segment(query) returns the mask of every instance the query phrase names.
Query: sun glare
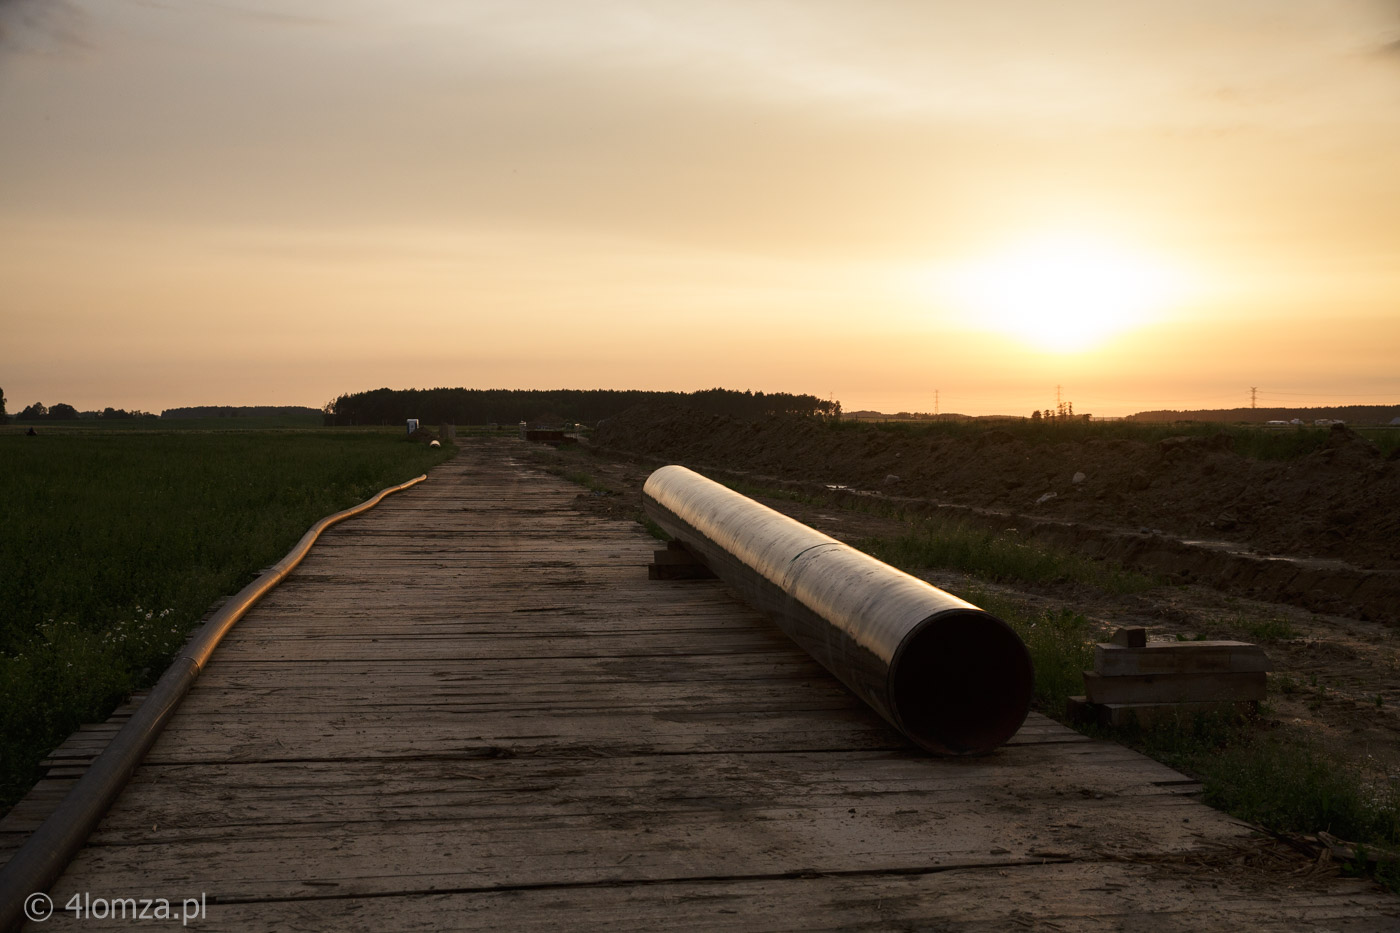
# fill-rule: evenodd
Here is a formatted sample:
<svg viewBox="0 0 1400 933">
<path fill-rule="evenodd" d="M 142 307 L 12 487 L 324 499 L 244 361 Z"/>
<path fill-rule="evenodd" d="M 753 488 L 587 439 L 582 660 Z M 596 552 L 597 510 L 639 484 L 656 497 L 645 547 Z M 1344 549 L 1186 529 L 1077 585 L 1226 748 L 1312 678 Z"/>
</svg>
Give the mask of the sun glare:
<svg viewBox="0 0 1400 933">
<path fill-rule="evenodd" d="M 1003 333 L 1050 352 L 1071 352 L 1089 349 L 1114 336 L 1143 326 L 1158 318 L 1180 295 L 1180 276 L 1165 263 L 1123 247 L 1105 242 L 1061 236 L 1027 241 L 1007 249 L 968 261 L 954 268 L 945 281 L 947 296 L 977 327 Z"/>
</svg>

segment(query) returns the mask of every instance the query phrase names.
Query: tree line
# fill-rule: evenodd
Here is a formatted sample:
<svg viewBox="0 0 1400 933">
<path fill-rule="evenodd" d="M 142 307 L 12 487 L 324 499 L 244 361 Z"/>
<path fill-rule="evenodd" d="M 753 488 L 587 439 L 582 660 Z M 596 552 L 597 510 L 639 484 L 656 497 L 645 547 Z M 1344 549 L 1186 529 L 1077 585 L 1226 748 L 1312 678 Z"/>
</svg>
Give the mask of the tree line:
<svg viewBox="0 0 1400 933">
<path fill-rule="evenodd" d="M 1342 420 L 1350 424 L 1385 424 L 1400 416 L 1400 405 L 1346 405 L 1348 406 L 1247 408 L 1207 410 L 1168 410 L 1144 411 L 1128 416 L 1126 420 L 1144 422 L 1198 421 L 1262 423 L 1273 420 L 1291 421 L 1294 417 L 1309 423 L 1321 418 Z"/>
<path fill-rule="evenodd" d="M 342 395 L 325 405 L 324 418 L 327 425 L 397 424 L 414 417 L 426 424 L 555 423 L 595 423 L 637 405 L 674 404 L 708 413 L 750 420 L 774 415 L 840 417 L 840 403 L 805 394 L 751 392 L 715 388 L 688 393 L 667 391 L 617 390 L 523 390 L 444 388 L 399 390 L 384 388 Z"/>
<path fill-rule="evenodd" d="M 100 411 L 79 411 L 73 406 L 66 403 L 58 403 L 49 407 L 38 401 L 26 407 L 14 416 L 16 421 L 69 421 L 83 419 L 115 419 L 156 418 L 154 414 L 138 410 L 116 409 L 110 406 Z M 0 397 L 0 424 L 6 423 L 7 419 L 4 413 L 3 397 Z"/>
<path fill-rule="evenodd" d="M 29 421 L 48 420 L 53 421 L 76 420 L 80 417 L 77 409 L 67 403 L 58 403 L 51 407 L 47 406 L 42 403 L 37 402 L 23 408 L 15 417 L 19 421 Z"/>
<path fill-rule="evenodd" d="M 1033 410 L 1030 417 L 1031 422 L 1053 424 L 1062 424 L 1072 421 L 1089 422 L 1092 418 L 1091 414 L 1082 413 L 1077 415 L 1074 411 L 1072 402 L 1066 401 L 1060 401 L 1055 409 Z"/>
<path fill-rule="evenodd" d="M 304 406 L 188 406 L 186 407 L 164 409 L 160 414 L 161 419 L 187 419 L 298 416 L 302 415 L 313 416 L 321 414 L 320 410 Z"/>
</svg>

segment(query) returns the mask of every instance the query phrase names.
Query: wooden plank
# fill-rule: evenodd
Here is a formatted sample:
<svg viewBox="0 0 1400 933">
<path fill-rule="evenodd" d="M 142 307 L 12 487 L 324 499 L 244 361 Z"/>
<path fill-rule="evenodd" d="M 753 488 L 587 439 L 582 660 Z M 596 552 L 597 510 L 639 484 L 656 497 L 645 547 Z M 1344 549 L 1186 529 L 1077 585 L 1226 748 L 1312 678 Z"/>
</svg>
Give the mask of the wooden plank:
<svg viewBox="0 0 1400 933">
<path fill-rule="evenodd" d="M 0 850 L 13 844 L 14 849 L 49 816 L 76 782 L 76 775 L 56 777 L 51 774 L 42 779 L 0 819 L 0 834 L 3 838 Z"/>
<path fill-rule="evenodd" d="M 910 810 L 939 813 L 974 799 L 987 803 L 988 784 L 997 803 L 1028 812 L 1038 806 L 1056 814 L 1055 825 L 1095 819 L 1108 800 L 1183 793 L 1178 774 L 1129 752 L 1101 745 L 1065 751 L 1047 746 L 1025 746 L 1016 751 L 1017 760 L 946 761 L 883 751 L 657 757 L 420 759 L 162 766 L 145 769 L 104 823 L 93 843 L 118 844 L 135 837 L 175 842 L 189 834 L 207 838 L 232 832 L 279 835 L 315 832 L 312 824 L 386 821 L 441 822 L 615 813 L 722 812 L 745 819 L 776 810 L 840 811 L 841 819 L 886 820 Z M 1045 768 L 1049 778 L 1036 788 L 1009 788 L 996 780 L 1008 767 Z M 1076 770 L 1087 762 L 1096 774 L 1092 794 L 1075 777 Z"/>
<path fill-rule="evenodd" d="M 470 819 L 378 820 L 366 823 L 260 824 L 255 833 L 206 829 L 135 841 L 125 836 L 87 847 L 74 865 L 86 884 L 120 897 L 140 891 L 144 873 L 170 879 L 166 887 L 196 882 L 212 899 L 304 897 L 308 886 L 334 885 L 340 896 L 397 893 L 409 874 L 416 889 L 650 882 L 717 877 L 834 872 L 890 872 L 1039 863 L 1048 858 L 1087 858 L 1110 850 L 1122 858 L 1198 851 L 1204 838 L 1226 842 L 1245 835 L 1239 825 L 1187 798 L 1164 794 L 1129 806 L 1091 795 L 1069 798 L 1052 819 L 1007 793 L 987 802 L 980 787 L 965 784 L 958 793 L 917 806 L 874 805 L 852 796 L 827 807 L 777 801 L 737 810 L 715 800 L 709 807 L 657 810 L 646 804 L 603 806 L 579 814 L 484 812 Z M 59 885 L 54 897 L 72 893 L 68 883 Z M 207 870 L 217 860 L 219 872 Z"/>
<path fill-rule="evenodd" d="M 201 676 L 200 682 L 216 692 L 271 690 L 295 691 L 299 686 L 315 687 L 323 683 L 339 685 L 350 691 L 352 684 L 374 685 L 403 683 L 408 688 L 415 684 L 447 681 L 498 682 L 502 685 L 533 685 L 545 680 L 555 684 L 625 682 L 721 682 L 766 679 L 778 682 L 828 676 L 810 657 L 787 650 L 771 650 L 748 655 L 686 654 L 683 664 L 677 664 L 673 656 L 587 657 L 556 658 L 524 657 L 488 659 L 446 663 L 406 659 L 301 661 L 250 661 L 241 665 L 212 663 Z"/>
<path fill-rule="evenodd" d="M 345 635 L 298 639 L 289 634 L 243 639 L 220 648 L 222 657 L 232 662 L 253 659 L 273 661 L 372 660 L 392 650 L 394 658 L 435 661 L 520 658 L 524 657 L 567 658 L 617 658 L 684 657 L 695 653 L 695 645 L 678 644 L 667 634 L 624 634 L 564 635 L 543 638 L 532 634 L 508 635 L 487 633 L 451 639 Z M 768 650 L 799 650 L 778 633 L 738 633 L 705 646 L 707 656 L 742 655 Z"/>
<path fill-rule="evenodd" d="M 652 564 L 694 565 L 701 563 L 691 552 L 683 548 L 676 549 L 668 548 L 657 549 L 653 551 Z"/>
<path fill-rule="evenodd" d="M 1158 704 L 1252 700 L 1264 700 L 1267 690 L 1267 673 L 1253 672 L 1191 674 L 1152 674 L 1105 676 L 1091 672 L 1084 672 L 1087 700 L 1097 704 Z"/>
<path fill-rule="evenodd" d="M 1109 644 L 1095 645 L 1094 672 L 1106 676 L 1178 673 L 1219 673 L 1268 671 L 1272 669 L 1265 653 L 1259 646 L 1241 642 L 1225 641 L 1199 641 L 1201 642 L 1154 643 L 1142 648 L 1133 648 Z"/>
<path fill-rule="evenodd" d="M 998 867 L 991 870 L 956 870 L 901 874 L 745 878 L 729 875 L 703 881 L 639 885 L 626 883 L 444 892 L 417 890 L 393 896 L 345 897 L 334 887 L 308 888 L 301 898 L 207 905 L 207 916 L 193 927 L 274 933 L 311 929 L 377 933 L 390 929 L 431 933 L 445 928 L 530 933 L 651 933 L 655 931 L 780 930 L 835 931 L 955 930 L 961 933 L 1004 933 L 1009 930 L 1071 930 L 1083 933 L 1119 933 L 1130 930 L 1206 933 L 1237 933 L 1242 930 L 1293 933 L 1299 929 L 1382 930 L 1395 915 L 1394 899 L 1362 881 L 1333 881 L 1330 891 L 1318 883 L 1283 876 L 1293 888 L 1285 902 L 1259 881 L 1239 872 L 1219 873 L 1207 889 L 1181 865 L 1164 860 L 1148 874 L 1142 866 L 1116 862 L 1066 863 L 1048 860 L 1042 863 Z M 59 913 L 45 927 L 86 930 L 93 925 Z"/>
<path fill-rule="evenodd" d="M 1248 718 L 1257 715 L 1258 701 L 1216 701 L 1202 702 L 1159 704 L 1147 703 L 1115 703 L 1096 705 L 1100 724 L 1118 728 L 1132 726 L 1154 726 L 1163 724 L 1178 723 L 1189 726 L 1197 716 L 1205 714 L 1214 715 L 1222 714 Z"/>
<path fill-rule="evenodd" d="M 686 581 L 715 579 L 715 574 L 703 564 L 687 562 L 677 562 L 675 563 L 653 563 L 647 567 L 648 579 L 659 581 Z"/>
<path fill-rule="evenodd" d="M 465 722 L 461 716 L 382 716 L 373 721 L 328 713 L 319 719 L 289 719 L 279 727 L 266 716 L 197 723 L 202 733 L 181 739 L 161 737 L 147 756 L 152 763 L 209 761 L 312 760 L 435 756 L 470 757 L 501 753 L 524 756 L 599 756 L 700 754 L 761 751 L 815 751 L 829 749 L 913 749 L 908 743 L 881 720 L 853 716 L 844 709 L 819 709 L 801 713 L 772 714 L 762 710 L 743 710 L 697 716 L 681 711 L 653 714 L 599 711 L 545 720 L 534 714 L 480 716 Z"/>
<path fill-rule="evenodd" d="M 1131 628 L 1121 628 L 1115 631 L 1110 640 L 1110 644 L 1126 647 L 1138 648 L 1147 646 L 1147 633 L 1145 628 L 1135 627 Z"/>
<path fill-rule="evenodd" d="M 708 643 L 739 634 L 772 637 L 777 644 L 784 638 L 778 629 L 743 617 L 690 618 L 680 617 L 640 618 L 623 614 L 608 615 L 586 614 L 553 607 L 523 608 L 505 615 L 407 621 L 404 617 L 367 619 L 347 614 L 336 618 L 310 620 L 297 613 L 287 620 L 296 626 L 251 624 L 242 630 L 249 638 L 280 638 L 359 639 L 382 636 L 392 640 L 452 640 L 462 636 L 528 636 L 541 640 L 568 635 L 669 635 L 693 643 L 697 653 L 707 653 Z"/>
<path fill-rule="evenodd" d="M 438 670 L 405 674 L 401 685 L 381 673 L 366 674 L 363 690 L 350 692 L 335 675 L 325 676 L 312 661 L 265 665 L 272 672 L 305 666 L 307 673 L 281 685 L 252 685 L 256 671 L 243 671 L 245 678 L 230 682 L 232 690 L 224 703 L 200 697 L 191 708 L 214 719 L 320 711 L 332 705 L 345 712 L 357 713 L 387 708 L 401 713 L 445 711 L 458 715 L 529 709 L 548 715 L 598 707 L 649 710 L 687 709 L 697 711 L 741 708 L 776 712 L 841 706 L 858 710 L 842 686 L 825 681 L 816 672 L 751 669 L 719 688 L 712 681 L 678 670 L 675 682 L 628 681 L 605 673 L 594 683 L 562 671 L 560 683 L 522 686 L 501 678 L 480 679 L 470 676 L 443 676 Z M 567 660 L 609 660 L 588 658 Z"/>
</svg>

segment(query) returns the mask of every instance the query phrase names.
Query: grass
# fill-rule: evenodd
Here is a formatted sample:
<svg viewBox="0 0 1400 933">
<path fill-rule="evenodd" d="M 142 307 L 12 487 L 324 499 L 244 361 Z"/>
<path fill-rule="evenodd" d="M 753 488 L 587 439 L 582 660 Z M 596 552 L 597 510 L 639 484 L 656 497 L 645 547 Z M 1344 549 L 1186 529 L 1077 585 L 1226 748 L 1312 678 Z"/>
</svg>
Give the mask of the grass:
<svg viewBox="0 0 1400 933">
<path fill-rule="evenodd" d="M 1159 585 L 1154 579 L 1106 562 L 1094 561 L 1060 549 L 1025 542 L 1006 532 L 995 532 L 966 522 L 919 517 L 908 532 L 890 537 L 870 537 L 855 543 L 855 547 L 910 574 L 931 568 L 960 571 L 986 583 L 1078 586 L 1116 595 L 1141 592 Z M 1036 671 L 1035 708 L 1063 719 L 1066 698 L 1083 692 L 1082 672 L 1092 666 L 1092 646 L 1099 636 L 1097 625 L 1082 614 L 1061 610 L 1052 611 L 1028 609 L 1022 601 L 995 594 L 974 584 L 960 596 L 1009 623 L 1027 645 Z M 904 518 L 903 509 L 874 499 L 841 499 L 732 482 L 725 485 L 744 494 Z"/>
<path fill-rule="evenodd" d="M 857 547 L 894 566 L 924 568 L 935 567 L 969 573 L 991 582 L 1041 585 L 1076 584 L 1119 595 L 1144 591 L 1158 584 L 1150 578 L 1111 564 L 1095 561 L 1061 550 L 1038 546 L 1018 539 L 1014 534 L 992 531 L 961 522 L 925 519 L 916 522 L 910 531 L 896 537 L 869 539 L 858 543 Z"/>
<path fill-rule="evenodd" d="M 1241 613 L 1229 619 L 1222 620 L 1212 627 L 1208 635 L 1212 637 L 1222 635 L 1241 639 L 1260 644 L 1275 644 L 1299 638 L 1299 633 L 1292 623 L 1285 619 L 1277 617 L 1258 618 Z"/>
<path fill-rule="evenodd" d="M 36 762 L 81 723 L 102 720 L 125 695 L 154 681 L 215 599 L 232 594 L 281 557 L 316 520 L 424 471 L 452 452 L 405 442 L 398 430 L 248 432 L 234 431 L 121 432 L 47 432 L 36 438 L 0 435 L 0 472 L 7 480 L 0 504 L 0 680 L 0 807 L 7 807 L 24 794 L 37 776 Z"/>
<path fill-rule="evenodd" d="M 585 488 L 595 494 L 604 496 L 617 495 L 617 492 L 591 474 L 577 467 L 585 455 L 576 445 L 563 445 L 558 447 L 540 448 L 530 451 L 529 458 L 550 474 Z"/>
<path fill-rule="evenodd" d="M 919 517 L 912 520 L 909 532 L 892 537 L 869 538 L 855 542 L 854 546 L 891 565 L 905 569 L 939 568 L 967 573 L 993 583 L 1044 585 L 1069 584 L 1081 585 L 1118 595 L 1142 592 L 1161 584 L 1152 578 L 1111 563 L 1091 560 L 1061 549 L 1032 544 L 1018 538 L 1014 532 L 992 530 L 970 522 L 953 519 Z M 839 508 L 910 521 L 904 508 L 873 497 L 837 498 L 758 486 L 742 482 L 726 482 L 727 487 L 750 497 L 774 498 L 826 507 Z"/>
<path fill-rule="evenodd" d="M 1098 627 L 1084 615 L 1067 609 L 1057 610 L 1029 609 L 1017 600 L 992 594 L 974 587 L 962 595 L 969 601 L 1007 622 L 1018 634 L 1029 650 L 1035 673 L 1033 707 L 1063 721 L 1067 698 L 1082 694 L 1084 689 L 1083 671 L 1093 668 L 1093 644 L 1100 639 Z"/>
<path fill-rule="evenodd" d="M 305 431 L 320 428 L 323 417 L 319 414 L 282 414 L 229 418 L 202 418 L 172 419 L 152 418 L 120 419 L 81 419 L 69 421 L 51 421 L 17 422 L 12 419 L 9 425 L 0 427 L 0 434 L 22 434 L 32 426 L 40 436 L 57 435 L 74 435 L 175 433 L 216 431 L 220 433 L 246 431 L 288 430 Z"/>
<path fill-rule="evenodd" d="M 582 486 L 593 493 L 601 495 L 612 495 L 616 493 L 592 475 L 581 471 L 549 467 L 547 471 L 569 482 Z"/>
<path fill-rule="evenodd" d="M 1359 845 L 1363 850 L 1400 857 L 1400 790 L 1380 776 L 1365 774 L 1358 768 L 1341 763 L 1295 735 L 1279 736 L 1248 722 L 1222 717 L 1199 717 L 1189 722 L 1114 736 L 1154 758 L 1203 780 L 1205 803 L 1276 832 L 1314 834 L 1322 830 Z M 1373 870 L 1378 881 L 1400 894 L 1400 861 L 1381 861 L 1372 870 L 1359 863 L 1346 867 L 1355 874 Z"/>
</svg>

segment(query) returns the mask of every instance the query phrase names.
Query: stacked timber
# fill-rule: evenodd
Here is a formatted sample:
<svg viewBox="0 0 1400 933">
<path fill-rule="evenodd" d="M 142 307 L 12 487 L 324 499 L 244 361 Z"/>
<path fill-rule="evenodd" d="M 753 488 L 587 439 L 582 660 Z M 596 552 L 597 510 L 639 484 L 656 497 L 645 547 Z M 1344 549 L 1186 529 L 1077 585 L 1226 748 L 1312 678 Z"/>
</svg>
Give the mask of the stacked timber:
<svg viewBox="0 0 1400 933">
<path fill-rule="evenodd" d="M 1148 644 L 1144 629 L 1119 629 L 1110 642 L 1095 645 L 1094 670 L 1084 672 L 1086 695 L 1069 698 L 1067 714 L 1072 721 L 1097 723 L 1104 726 L 1149 725 L 1189 714 L 1223 712 L 1254 716 L 1266 692 L 1266 679 L 1271 663 L 1258 645 L 1235 641 L 1164 642 Z"/>
<path fill-rule="evenodd" d="M 648 567 L 648 578 L 654 580 L 680 580 L 715 579 L 714 573 L 679 540 L 670 540 L 664 549 L 655 549 L 653 561 Z"/>
</svg>

